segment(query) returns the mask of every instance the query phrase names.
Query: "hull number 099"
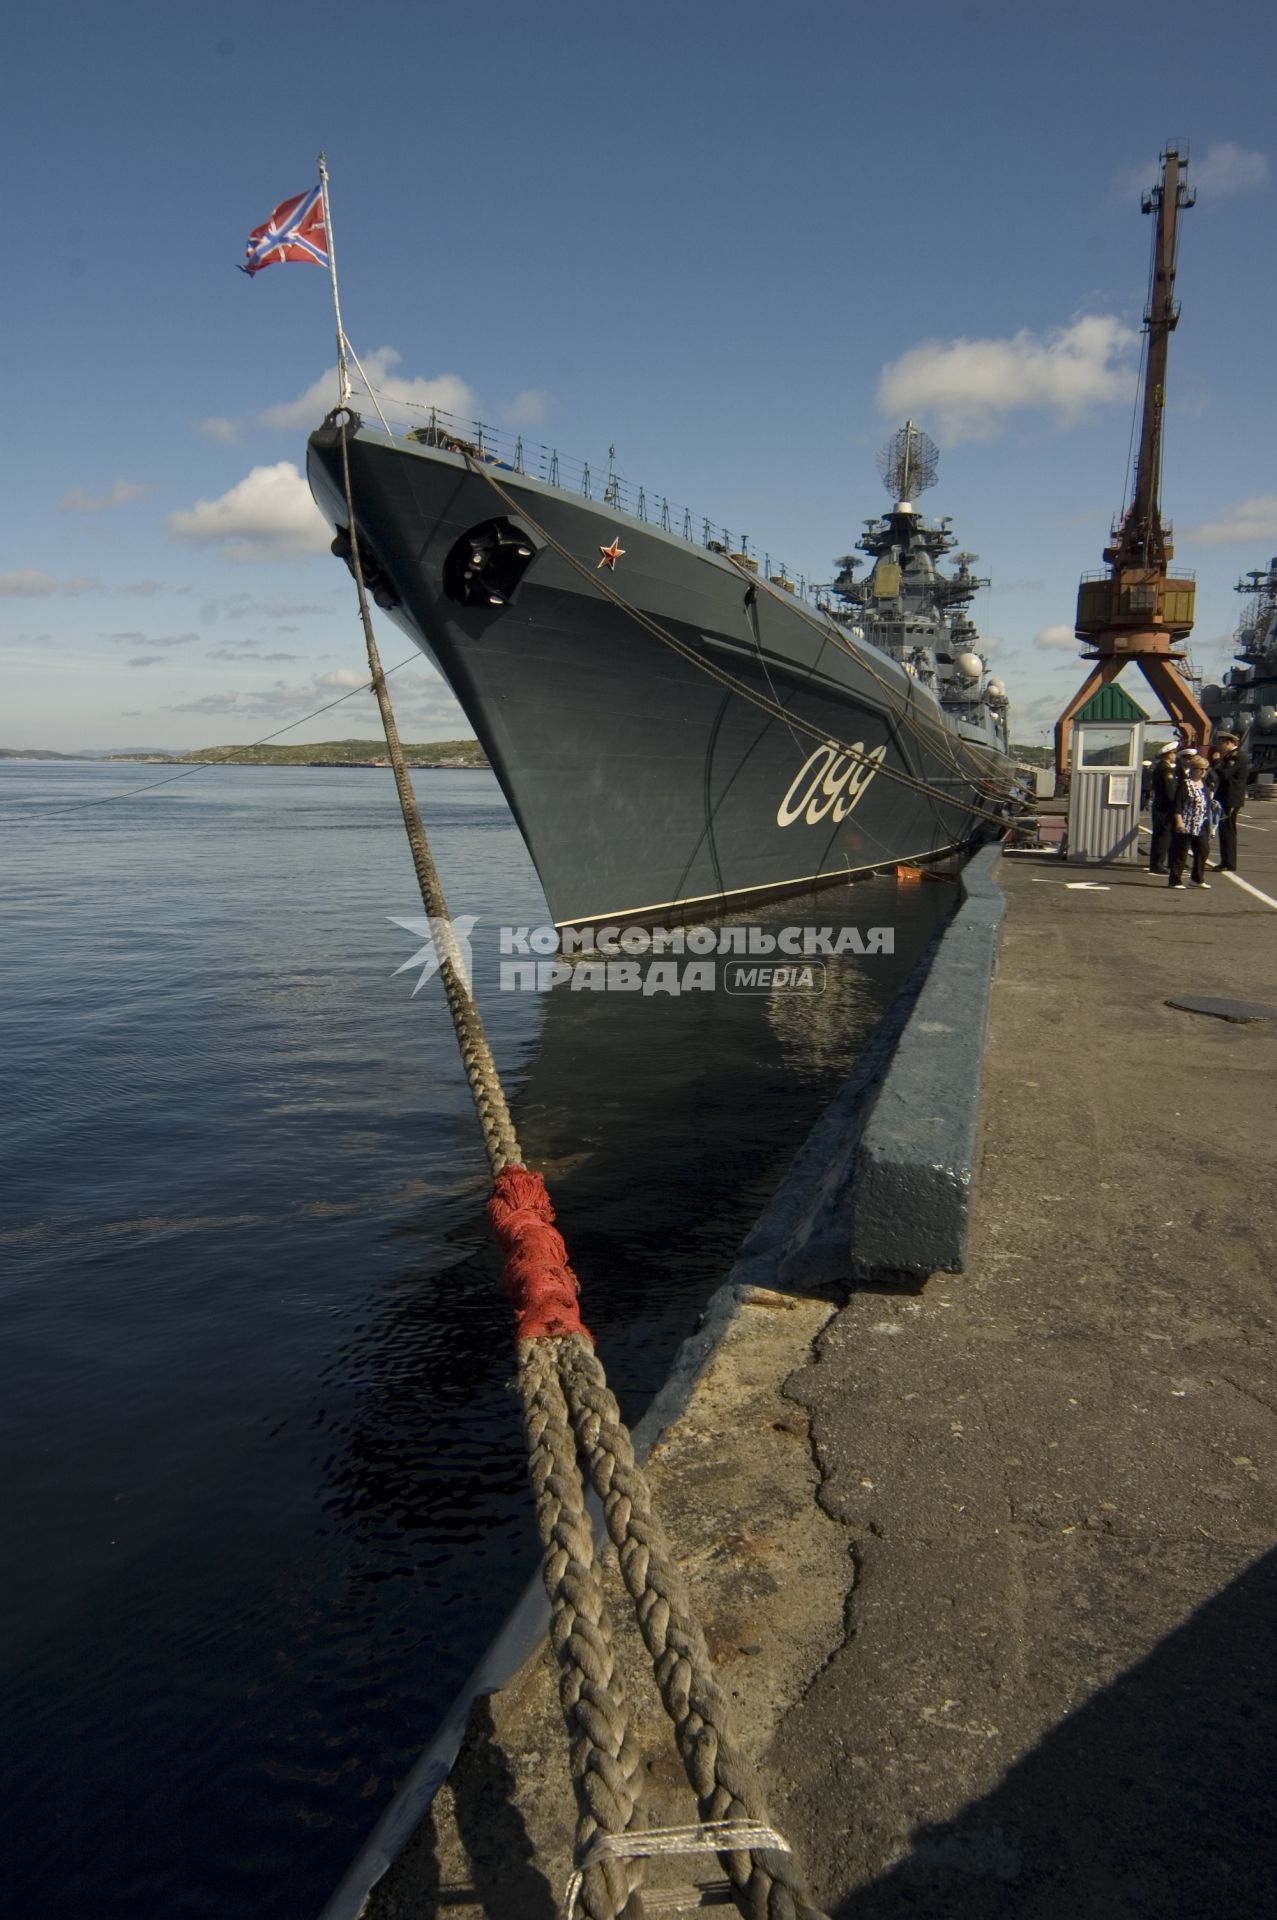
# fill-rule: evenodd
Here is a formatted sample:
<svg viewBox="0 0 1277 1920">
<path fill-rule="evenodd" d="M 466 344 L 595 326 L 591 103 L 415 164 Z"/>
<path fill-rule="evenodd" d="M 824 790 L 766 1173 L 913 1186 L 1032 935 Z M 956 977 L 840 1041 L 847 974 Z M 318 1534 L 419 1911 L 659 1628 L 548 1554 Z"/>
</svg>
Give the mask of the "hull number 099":
<svg viewBox="0 0 1277 1920">
<path fill-rule="evenodd" d="M 834 824 L 843 821 L 856 805 L 885 758 L 887 749 L 885 744 L 866 752 L 862 742 L 852 743 L 852 753 L 844 753 L 830 743 L 818 747 L 806 760 L 791 784 L 777 811 L 777 825 L 784 828 L 801 820 L 811 826 L 829 818 Z"/>
</svg>

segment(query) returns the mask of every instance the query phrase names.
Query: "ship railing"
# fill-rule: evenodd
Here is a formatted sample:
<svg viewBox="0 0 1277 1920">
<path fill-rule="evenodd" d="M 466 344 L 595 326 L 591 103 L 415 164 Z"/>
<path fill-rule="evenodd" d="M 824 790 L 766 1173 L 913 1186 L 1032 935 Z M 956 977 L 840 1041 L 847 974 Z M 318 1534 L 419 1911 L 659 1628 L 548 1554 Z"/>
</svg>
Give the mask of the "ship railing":
<svg viewBox="0 0 1277 1920">
<path fill-rule="evenodd" d="M 815 585 L 742 535 L 618 471 L 614 447 L 603 462 L 581 461 L 509 428 L 502 428 L 376 388 L 371 391 L 357 383 L 353 402 L 369 398 L 391 435 L 465 452 L 498 470 L 527 475 L 563 491 L 575 493 L 633 521 L 651 525 L 705 549 L 725 554 L 805 602 L 822 604 Z"/>
<path fill-rule="evenodd" d="M 1097 569 L 1091 569 L 1078 576 L 1081 583 L 1107 581 L 1112 578 L 1112 570 L 1107 567 Z M 1175 565 L 1172 576 L 1173 580 L 1195 582 L 1195 570 Z"/>
</svg>

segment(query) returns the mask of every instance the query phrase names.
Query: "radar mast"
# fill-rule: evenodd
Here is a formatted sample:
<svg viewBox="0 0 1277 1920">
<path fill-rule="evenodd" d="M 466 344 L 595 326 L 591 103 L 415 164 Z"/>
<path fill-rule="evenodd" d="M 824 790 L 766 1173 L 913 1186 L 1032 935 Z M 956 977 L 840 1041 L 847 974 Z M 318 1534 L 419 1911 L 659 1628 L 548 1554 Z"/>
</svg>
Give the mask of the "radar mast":
<svg viewBox="0 0 1277 1920">
<path fill-rule="evenodd" d="M 934 484 L 937 475 L 939 454 L 936 444 L 909 419 L 880 450 L 876 457 L 878 470 L 893 503 L 910 507 L 919 495 Z"/>
</svg>

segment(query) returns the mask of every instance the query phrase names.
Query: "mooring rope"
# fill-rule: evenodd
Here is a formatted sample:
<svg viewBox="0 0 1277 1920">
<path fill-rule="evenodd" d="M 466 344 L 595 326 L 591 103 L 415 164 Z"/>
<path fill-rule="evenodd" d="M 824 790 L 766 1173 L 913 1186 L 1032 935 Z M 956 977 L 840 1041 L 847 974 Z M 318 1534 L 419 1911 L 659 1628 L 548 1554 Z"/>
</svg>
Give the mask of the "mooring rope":
<svg viewBox="0 0 1277 1920">
<path fill-rule="evenodd" d="M 653 1828 L 625 1836 L 601 1835 L 590 1845 L 567 1884 L 558 1920 L 575 1920 L 581 1905 L 585 1874 L 599 1861 L 614 1858 L 635 1857 L 646 1858 L 728 1851 L 755 1846 L 788 1852 L 789 1844 L 775 1829 L 747 1821 L 727 1821 L 675 1827 Z M 688 1904 L 684 1889 L 666 1889 L 645 1892 L 644 1901 L 648 1912 L 665 1911 L 685 1912 Z M 700 1904 L 719 1904 L 702 1900 Z"/>
<path fill-rule="evenodd" d="M 348 410 L 329 416 L 339 426 L 351 557 L 369 663 L 423 904 L 429 918 L 446 995 L 493 1177 L 488 1219 L 505 1256 L 503 1282 L 514 1307 L 518 1348 L 517 1384 L 522 1408 L 563 1711 L 568 1728 L 577 1816 L 575 1856 L 579 1905 L 591 1920 L 642 1920 L 642 1853 L 599 1843 L 634 1830 L 641 1778 L 612 1649 L 612 1631 L 585 1511 L 581 1463 L 598 1495 L 683 1762 L 704 1822 L 749 1822 L 749 1842 L 723 1834 L 720 1855 L 738 1910 L 750 1920 L 825 1920 L 809 1900 L 791 1853 L 760 1841 L 772 1835 L 760 1786 L 732 1737 L 727 1700 L 714 1679 L 706 1642 L 602 1367 L 579 1313 L 579 1290 L 543 1179 L 526 1168 L 478 1008 L 468 990 L 445 900 L 406 767 L 372 627 L 360 555 L 348 453 Z"/>
<path fill-rule="evenodd" d="M 598 1839 L 627 1836 L 636 1819 L 641 1783 L 639 1752 L 628 1728 L 624 1691 L 615 1669 L 612 1629 L 593 1552 L 593 1530 L 586 1513 L 572 1425 L 551 1336 L 534 1336 L 519 1343 L 518 1384 L 528 1442 L 529 1470 L 543 1555 L 543 1577 L 551 1602 L 550 1642 L 559 1665 L 559 1697 L 570 1740 L 570 1768 L 577 1804 L 575 1859 L 583 1865 L 579 1901 L 592 1920 L 608 1920 L 624 1912 L 638 1920 L 642 1904 L 628 1905 L 640 1884 L 643 1869 L 637 1857 L 593 1852 Z"/>
<path fill-rule="evenodd" d="M 646 1479 L 594 1348 L 581 1338 L 564 1341 L 563 1378 L 579 1447 L 604 1514 L 665 1707 L 674 1727 L 676 1741 L 703 1822 L 744 1821 L 766 1825 L 768 1819 L 759 1784 L 730 1734 L 730 1707 L 714 1676 L 711 1657 L 683 1575 L 652 1503 Z M 791 1854 L 756 1846 L 747 1851 L 723 1851 L 719 1855 L 741 1913 L 771 1920 L 818 1920 Z"/>
</svg>

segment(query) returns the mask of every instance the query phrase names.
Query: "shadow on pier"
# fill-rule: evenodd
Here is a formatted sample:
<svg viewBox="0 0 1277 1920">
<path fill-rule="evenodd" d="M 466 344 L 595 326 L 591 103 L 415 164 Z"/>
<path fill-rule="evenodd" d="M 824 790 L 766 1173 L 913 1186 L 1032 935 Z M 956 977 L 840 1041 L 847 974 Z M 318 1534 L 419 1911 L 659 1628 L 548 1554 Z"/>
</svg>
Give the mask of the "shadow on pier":
<svg viewBox="0 0 1277 1920">
<path fill-rule="evenodd" d="M 1246 1915 L 1277 1911 L 1277 1720 L 1272 1710 L 1273 1675 L 1277 1668 L 1277 1555 L 1276 1550 L 1258 1560 L 1133 1667 L 1056 1727 L 988 1793 L 950 1822 L 915 1829 L 909 1853 L 880 1878 L 833 1909 L 834 1920 L 895 1920 L 915 1912 L 943 1913 L 948 1920 L 1073 1920 L 1079 1915 L 1179 1920 L 1214 1912 Z"/>
</svg>

